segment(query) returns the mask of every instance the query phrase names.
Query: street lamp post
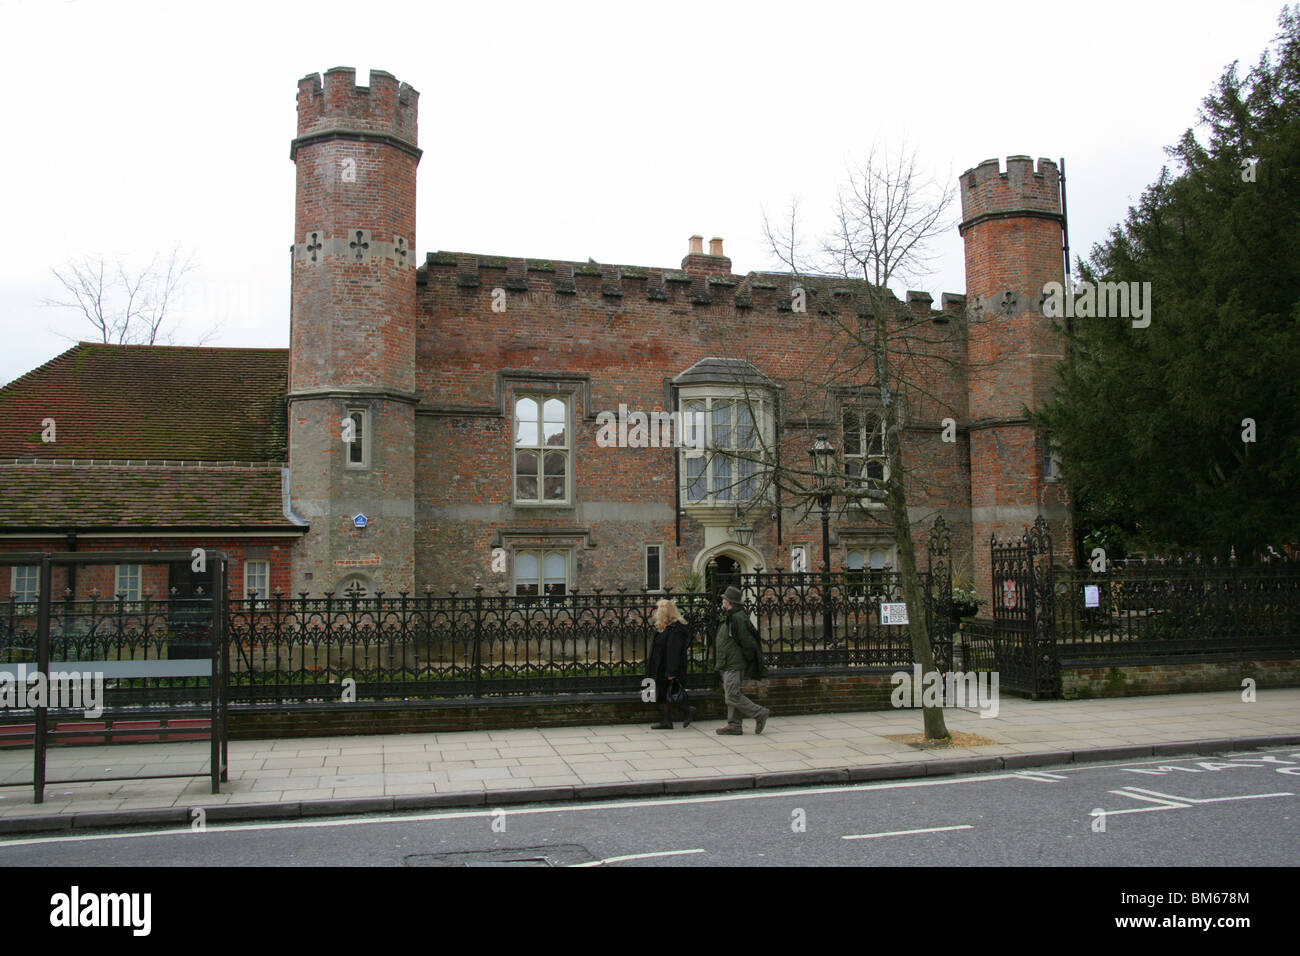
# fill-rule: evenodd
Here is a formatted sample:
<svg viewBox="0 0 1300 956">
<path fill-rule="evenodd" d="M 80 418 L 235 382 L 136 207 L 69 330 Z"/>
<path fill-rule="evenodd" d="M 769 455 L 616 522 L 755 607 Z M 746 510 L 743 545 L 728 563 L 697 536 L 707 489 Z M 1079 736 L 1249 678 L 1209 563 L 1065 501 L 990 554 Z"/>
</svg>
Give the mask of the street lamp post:
<svg viewBox="0 0 1300 956">
<path fill-rule="evenodd" d="M 824 645 L 829 647 L 832 637 L 831 593 L 830 580 L 831 566 L 829 548 L 829 513 L 834 491 L 835 459 L 835 447 L 827 439 L 826 434 L 819 434 L 811 449 L 815 482 L 818 493 L 817 497 L 821 509 L 823 564 L 822 598 L 824 611 Z"/>
</svg>

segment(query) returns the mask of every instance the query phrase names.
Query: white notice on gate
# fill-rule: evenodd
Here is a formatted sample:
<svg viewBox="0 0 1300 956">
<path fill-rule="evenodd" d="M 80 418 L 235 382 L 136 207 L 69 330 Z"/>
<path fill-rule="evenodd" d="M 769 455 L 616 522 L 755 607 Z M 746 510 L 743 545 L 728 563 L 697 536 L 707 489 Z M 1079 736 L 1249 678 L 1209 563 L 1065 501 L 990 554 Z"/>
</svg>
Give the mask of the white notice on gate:
<svg viewBox="0 0 1300 956">
<path fill-rule="evenodd" d="M 907 607 L 905 603 L 881 603 L 880 608 L 880 624 L 885 625 L 904 625 L 908 623 Z"/>
<path fill-rule="evenodd" d="M 1084 585 L 1084 592 L 1085 608 L 1099 608 L 1099 586 L 1095 585 Z"/>
</svg>

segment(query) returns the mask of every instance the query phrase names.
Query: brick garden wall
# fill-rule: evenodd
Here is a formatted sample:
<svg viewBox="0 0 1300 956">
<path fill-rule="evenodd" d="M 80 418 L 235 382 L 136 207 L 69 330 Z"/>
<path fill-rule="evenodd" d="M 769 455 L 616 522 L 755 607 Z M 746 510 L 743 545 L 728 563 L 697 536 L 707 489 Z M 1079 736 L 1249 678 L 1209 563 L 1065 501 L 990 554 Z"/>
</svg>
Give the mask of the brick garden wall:
<svg viewBox="0 0 1300 956">
<path fill-rule="evenodd" d="M 1279 660 L 1195 662 L 1104 667 L 1062 668 L 1062 694 L 1065 699 L 1077 699 L 1228 690 L 1242 690 L 1245 677 L 1255 679 L 1257 692 L 1268 688 L 1300 686 L 1300 659 Z"/>
<path fill-rule="evenodd" d="M 353 704 L 270 712 L 231 712 L 231 739 L 327 736 L 346 734 L 428 732 L 655 722 L 659 716 L 658 705 L 643 702 L 637 696 L 601 695 L 569 695 L 543 699 L 476 701 L 442 701 L 407 709 L 386 709 L 381 705 Z M 776 677 L 757 684 L 745 683 L 745 694 L 773 711 L 774 716 L 890 709 L 891 675 L 882 673 Z M 725 721 L 725 709 L 719 689 L 693 689 L 690 700 L 697 708 L 697 720 Z M 752 724 L 746 724 L 746 732 L 752 732 Z"/>
</svg>

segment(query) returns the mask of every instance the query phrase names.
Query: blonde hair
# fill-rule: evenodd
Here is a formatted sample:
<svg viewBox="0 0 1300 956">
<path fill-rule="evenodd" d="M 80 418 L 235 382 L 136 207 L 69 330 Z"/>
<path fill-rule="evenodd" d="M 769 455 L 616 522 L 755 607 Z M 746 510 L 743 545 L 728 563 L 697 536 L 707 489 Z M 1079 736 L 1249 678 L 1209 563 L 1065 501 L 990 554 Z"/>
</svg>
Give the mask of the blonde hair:
<svg viewBox="0 0 1300 956">
<path fill-rule="evenodd" d="M 667 628 L 673 621 L 679 621 L 685 624 L 685 620 L 673 601 L 666 599 L 660 599 L 657 603 L 654 615 L 654 624 L 657 630 L 661 632 Z"/>
</svg>

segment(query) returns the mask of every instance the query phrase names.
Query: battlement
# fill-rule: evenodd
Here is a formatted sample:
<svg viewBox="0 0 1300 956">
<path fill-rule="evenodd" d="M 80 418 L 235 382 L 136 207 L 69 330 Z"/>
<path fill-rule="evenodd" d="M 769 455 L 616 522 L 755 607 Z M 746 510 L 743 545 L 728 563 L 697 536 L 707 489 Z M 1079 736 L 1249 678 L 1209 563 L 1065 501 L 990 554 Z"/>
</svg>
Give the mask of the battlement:
<svg viewBox="0 0 1300 956">
<path fill-rule="evenodd" d="M 793 289 L 806 287 L 805 311 L 812 316 L 838 313 L 870 316 L 872 308 L 865 281 L 833 278 L 828 285 L 805 281 L 790 273 L 705 274 L 667 267 L 651 267 L 483 255 L 441 251 L 428 253 L 415 278 L 419 287 L 440 286 L 473 295 L 500 288 L 513 293 L 543 293 L 580 299 L 640 299 L 701 308 L 721 307 L 756 313 L 793 313 Z M 928 317 L 938 324 L 964 313 L 965 295 L 942 293 L 943 310 L 934 310 L 929 293 L 909 291 L 906 304 L 889 292 L 889 311 L 900 321 Z"/>
<path fill-rule="evenodd" d="M 1017 212 L 1035 214 L 1060 214 L 1060 182 L 1058 166 L 1052 160 L 1040 158 L 1036 166 L 1030 156 L 1014 155 L 1007 158 L 1005 171 L 1001 169 L 999 159 L 988 159 L 961 174 L 959 180 L 962 210 L 962 232 L 984 217 Z"/>
<path fill-rule="evenodd" d="M 337 67 L 325 72 L 323 82 L 320 74 L 311 74 L 299 80 L 297 101 L 298 117 L 298 137 L 331 131 L 386 134 L 414 146 L 418 143 L 417 126 L 418 91 L 382 70 L 370 70 L 370 86 L 357 86 L 355 68 Z"/>
</svg>

